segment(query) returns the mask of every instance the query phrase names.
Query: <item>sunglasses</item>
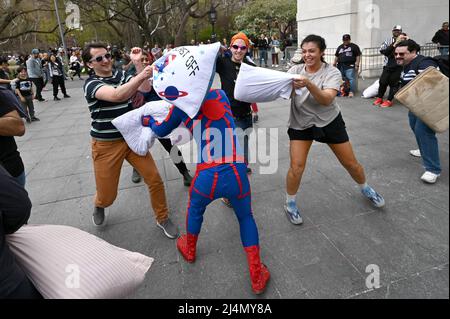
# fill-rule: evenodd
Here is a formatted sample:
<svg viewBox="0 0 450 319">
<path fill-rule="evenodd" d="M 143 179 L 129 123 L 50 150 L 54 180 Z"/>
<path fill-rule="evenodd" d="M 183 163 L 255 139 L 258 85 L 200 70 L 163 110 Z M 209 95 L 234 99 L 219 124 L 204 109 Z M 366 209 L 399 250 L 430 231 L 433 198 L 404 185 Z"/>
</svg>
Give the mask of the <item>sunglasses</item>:
<svg viewBox="0 0 450 319">
<path fill-rule="evenodd" d="M 103 61 L 104 58 L 108 60 L 110 60 L 112 56 L 111 55 L 110 53 L 106 53 L 105 55 L 99 56 L 96 57 L 90 60 L 90 62 L 91 62 L 95 61 L 99 63 Z"/>
<path fill-rule="evenodd" d="M 394 53 L 395 56 L 401 56 L 401 57 L 406 55 L 404 54 L 406 53 Z"/>
<path fill-rule="evenodd" d="M 245 51 L 247 48 L 247 46 L 244 46 L 232 45 L 232 48 L 236 50 L 240 49 L 241 51 Z"/>
</svg>

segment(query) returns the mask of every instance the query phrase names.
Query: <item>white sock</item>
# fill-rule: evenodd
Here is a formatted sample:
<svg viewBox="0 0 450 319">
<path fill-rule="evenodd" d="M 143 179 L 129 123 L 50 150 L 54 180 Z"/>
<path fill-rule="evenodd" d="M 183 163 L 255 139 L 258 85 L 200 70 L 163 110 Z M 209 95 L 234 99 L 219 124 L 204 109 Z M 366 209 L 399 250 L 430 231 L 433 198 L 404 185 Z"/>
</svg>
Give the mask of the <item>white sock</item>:
<svg viewBox="0 0 450 319">
<path fill-rule="evenodd" d="M 363 184 L 358 184 L 361 190 L 365 189 L 368 185 L 367 182 Z"/>
<path fill-rule="evenodd" d="M 295 202 L 296 200 L 296 195 L 292 195 L 286 194 L 286 201 L 287 203 L 293 201 Z"/>
</svg>

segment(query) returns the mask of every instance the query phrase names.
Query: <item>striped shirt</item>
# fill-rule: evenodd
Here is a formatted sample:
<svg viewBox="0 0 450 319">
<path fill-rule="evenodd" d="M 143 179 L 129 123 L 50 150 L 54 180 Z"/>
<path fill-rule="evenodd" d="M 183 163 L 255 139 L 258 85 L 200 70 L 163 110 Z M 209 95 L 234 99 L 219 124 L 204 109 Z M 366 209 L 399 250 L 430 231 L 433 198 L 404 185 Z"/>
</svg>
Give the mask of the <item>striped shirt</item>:
<svg viewBox="0 0 450 319">
<path fill-rule="evenodd" d="M 402 87 L 409 83 L 410 81 L 414 80 L 416 76 L 417 76 L 430 66 L 433 67 L 437 68 L 438 66 L 436 62 L 431 58 L 429 57 L 425 57 L 421 55 L 418 55 L 410 64 L 405 66 L 403 71 L 401 75 L 401 81 Z"/>
<path fill-rule="evenodd" d="M 91 136 L 96 139 L 109 141 L 123 139 L 122 135 L 111 122 L 114 119 L 132 110 L 131 100 L 127 100 L 122 102 L 112 102 L 96 99 L 95 94 L 103 86 L 108 85 L 116 88 L 128 82 L 133 77 L 130 75 L 125 75 L 125 73 L 120 70 L 114 72 L 113 76 L 104 78 L 95 75 L 86 80 L 84 87 L 85 97 L 88 104 L 91 115 Z"/>
</svg>

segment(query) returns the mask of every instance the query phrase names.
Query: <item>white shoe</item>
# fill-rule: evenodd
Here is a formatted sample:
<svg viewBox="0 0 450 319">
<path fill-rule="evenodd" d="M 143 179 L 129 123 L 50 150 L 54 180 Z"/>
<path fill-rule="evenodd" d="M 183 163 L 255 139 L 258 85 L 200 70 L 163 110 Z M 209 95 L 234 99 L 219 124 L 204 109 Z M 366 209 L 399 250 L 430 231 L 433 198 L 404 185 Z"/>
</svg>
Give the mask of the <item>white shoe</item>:
<svg viewBox="0 0 450 319">
<path fill-rule="evenodd" d="M 436 183 L 437 179 L 440 175 L 441 174 L 435 174 L 431 172 L 426 171 L 423 175 L 422 174 L 421 180 L 429 184 L 432 184 Z"/>
<path fill-rule="evenodd" d="M 410 150 L 410 155 L 411 155 L 415 157 L 421 157 L 421 153 L 419 149 L 415 149 L 417 150 Z"/>
</svg>

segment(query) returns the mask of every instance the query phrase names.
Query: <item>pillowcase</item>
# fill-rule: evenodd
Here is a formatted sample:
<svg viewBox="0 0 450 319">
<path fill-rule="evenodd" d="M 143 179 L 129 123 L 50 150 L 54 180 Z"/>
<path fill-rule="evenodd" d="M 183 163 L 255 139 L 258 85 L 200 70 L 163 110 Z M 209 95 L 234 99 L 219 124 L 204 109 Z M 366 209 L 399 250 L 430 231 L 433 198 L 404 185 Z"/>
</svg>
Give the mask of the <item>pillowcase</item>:
<svg viewBox="0 0 450 319">
<path fill-rule="evenodd" d="M 44 298 L 53 299 L 73 299 L 122 298 L 132 293 L 142 282 L 154 259 L 141 254 L 116 247 L 97 237 L 81 230 L 69 226 L 53 225 L 25 225 L 13 234 L 5 236 L 11 250 L 26 274 Z"/>
<path fill-rule="evenodd" d="M 241 101 L 251 103 L 258 103 L 275 101 L 280 98 L 289 99 L 293 90 L 292 81 L 293 79 L 298 77 L 298 75 L 252 66 L 242 63 L 240 69 L 235 85 L 234 94 L 235 99 Z M 296 95 L 301 95 L 301 90 L 296 90 Z"/>
<path fill-rule="evenodd" d="M 171 106 L 171 104 L 163 100 L 159 100 L 146 103 L 142 107 L 128 112 L 112 120 L 112 124 L 118 129 L 123 136 L 130 149 L 138 155 L 145 156 L 153 145 L 157 135 L 153 133 L 152 128 L 143 126 L 141 122 L 142 115 L 152 115 L 155 120 L 162 123 L 169 113 Z M 173 145 L 181 145 L 189 142 L 193 138 L 190 132 L 182 122 L 180 126 L 173 131 L 165 138 L 169 138 Z"/>
<path fill-rule="evenodd" d="M 154 63 L 153 80 L 153 86 L 158 96 L 179 108 L 187 114 L 190 118 L 194 118 L 205 100 L 214 79 L 215 73 L 215 66 L 220 47 L 220 42 L 207 45 L 177 47 L 168 52 Z"/>
</svg>

